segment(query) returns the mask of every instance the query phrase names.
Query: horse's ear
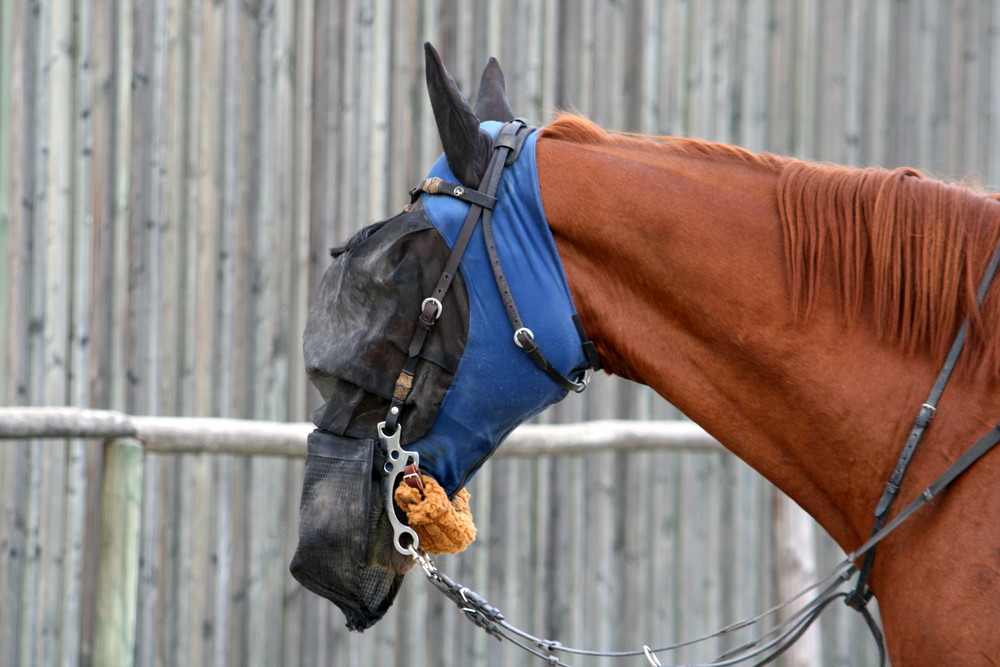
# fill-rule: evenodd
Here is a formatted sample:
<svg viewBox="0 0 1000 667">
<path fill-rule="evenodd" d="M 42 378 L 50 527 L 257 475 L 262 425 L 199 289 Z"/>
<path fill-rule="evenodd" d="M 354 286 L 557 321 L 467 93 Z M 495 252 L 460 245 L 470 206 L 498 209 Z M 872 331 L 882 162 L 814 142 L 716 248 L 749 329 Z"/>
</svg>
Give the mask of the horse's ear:
<svg viewBox="0 0 1000 667">
<path fill-rule="evenodd" d="M 456 83 L 445 68 L 438 53 L 429 43 L 425 43 L 426 76 L 429 95 L 440 137 L 449 166 L 458 179 L 467 187 L 477 188 L 487 167 L 492 143 L 488 134 L 480 130 L 478 117 L 459 90 Z"/>
<path fill-rule="evenodd" d="M 480 121 L 491 121 L 509 122 L 515 118 L 507 97 L 504 75 L 498 61 L 491 56 L 483 72 L 481 79 L 474 111 Z"/>
</svg>

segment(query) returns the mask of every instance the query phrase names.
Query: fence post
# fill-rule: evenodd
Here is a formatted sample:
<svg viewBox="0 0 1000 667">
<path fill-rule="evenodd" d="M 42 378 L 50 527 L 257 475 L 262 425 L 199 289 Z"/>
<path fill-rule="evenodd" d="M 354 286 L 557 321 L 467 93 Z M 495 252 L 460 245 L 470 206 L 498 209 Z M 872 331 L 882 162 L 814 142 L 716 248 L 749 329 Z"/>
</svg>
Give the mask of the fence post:
<svg viewBox="0 0 1000 667">
<path fill-rule="evenodd" d="M 819 580 L 820 575 L 817 562 L 815 535 L 815 521 L 790 498 L 774 488 L 772 510 L 774 523 L 776 587 L 778 599 L 782 601 L 788 600 Z M 784 657 L 784 664 L 788 667 L 814 667 L 822 664 L 822 641 L 818 623 L 789 648 Z M 780 620 L 787 620 L 790 614 L 802 605 L 794 605 L 791 610 L 785 609 Z"/>
<path fill-rule="evenodd" d="M 134 663 L 135 644 L 143 465 L 143 449 L 141 441 L 132 438 L 120 438 L 107 441 L 105 445 L 100 517 L 100 539 L 96 597 L 95 622 L 92 664 L 97 665 L 112 665 L 128 667 Z"/>
</svg>

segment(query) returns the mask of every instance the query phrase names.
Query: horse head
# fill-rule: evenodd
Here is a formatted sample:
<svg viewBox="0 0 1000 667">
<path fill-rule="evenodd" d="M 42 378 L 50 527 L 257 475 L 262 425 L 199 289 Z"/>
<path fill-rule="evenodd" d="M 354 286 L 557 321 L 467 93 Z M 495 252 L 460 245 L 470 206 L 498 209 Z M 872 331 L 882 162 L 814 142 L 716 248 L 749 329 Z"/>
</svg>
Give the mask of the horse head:
<svg viewBox="0 0 1000 667">
<path fill-rule="evenodd" d="M 333 258 L 311 305 L 303 341 L 307 372 L 326 402 L 313 416 L 317 429 L 310 437 L 300 514 L 299 544 L 291 566 L 292 573 L 305 587 L 337 604 L 346 615 L 349 629 L 363 630 L 384 616 L 413 560 L 392 529 L 406 519 L 392 501 L 392 453 L 385 449 L 390 434 L 451 497 L 460 490 L 512 429 L 579 386 L 585 370 L 596 364 L 581 348 L 582 329 L 575 322 L 571 296 L 541 205 L 535 169 L 533 139 L 524 123 L 515 128 L 520 153 L 494 158 L 500 128 L 513 119 L 500 66 L 492 58 L 484 69 L 475 108 L 468 103 L 430 44 L 426 45 L 427 85 L 444 152 L 429 174 L 437 184 L 414 190 L 412 204 L 398 215 L 368 226 L 331 254 Z M 499 268 L 508 296 L 501 296 L 494 271 Z M 507 328 L 512 306 L 521 327 Z M 533 361 L 523 352 L 538 352 Z"/>
</svg>

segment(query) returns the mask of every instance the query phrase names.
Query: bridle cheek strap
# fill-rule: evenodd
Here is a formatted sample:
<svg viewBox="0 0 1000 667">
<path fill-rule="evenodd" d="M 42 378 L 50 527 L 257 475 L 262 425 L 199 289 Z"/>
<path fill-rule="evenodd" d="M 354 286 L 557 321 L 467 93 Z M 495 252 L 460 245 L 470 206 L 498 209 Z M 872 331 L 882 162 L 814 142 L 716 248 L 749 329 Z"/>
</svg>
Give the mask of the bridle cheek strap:
<svg viewBox="0 0 1000 667">
<path fill-rule="evenodd" d="M 534 341 L 534 334 L 523 325 L 501 265 L 492 233 L 492 214 L 503 168 L 516 160 L 527 138 L 534 130 L 521 118 L 503 125 L 494 141 L 491 159 L 477 191 L 439 178 L 428 178 L 410 192 L 411 200 L 408 210 L 417 204 L 421 194 L 444 194 L 469 203 L 469 208 L 447 261 L 431 295 L 423 300 L 415 329 L 407 349 L 407 358 L 396 380 L 386 419 L 377 426 L 378 437 L 386 451 L 383 479 L 387 513 L 394 532 L 394 545 L 399 552 L 409 555 L 418 553 L 419 539 L 414 531 L 400 520 L 393 505 L 393 491 L 398 477 L 410 466 L 418 471 L 419 455 L 401 447 L 399 421 L 404 404 L 412 391 L 421 353 L 428 337 L 442 313 L 444 300 L 452 284 L 479 220 L 483 219 L 483 233 L 495 279 L 509 318 L 515 330 L 514 342 L 525 351 L 535 364 L 564 389 L 579 392 L 586 388 L 590 375 L 579 381 L 570 380 L 551 364 Z M 595 345 L 588 338 L 578 317 L 574 315 L 573 321 L 587 360 L 593 371 L 601 368 Z M 403 544 L 404 535 L 409 538 L 409 545 Z"/>
<path fill-rule="evenodd" d="M 431 296 L 424 299 L 417 325 L 407 350 L 408 357 L 396 381 L 385 425 L 389 433 L 395 431 L 404 404 L 412 389 L 417 366 L 424 343 L 443 310 L 443 303 L 480 218 L 483 224 L 483 234 L 494 277 L 514 332 L 514 341 L 542 371 L 566 391 L 582 392 L 591 378 L 589 371 L 581 381 L 569 379 L 549 362 L 534 339 L 534 334 L 524 325 L 516 306 L 499 258 L 492 230 L 492 214 L 503 168 L 515 162 L 527 138 L 534 130 L 522 119 L 515 119 L 502 127 L 494 141 L 492 156 L 478 191 L 435 177 L 426 179 L 410 192 L 412 208 L 423 193 L 450 196 L 470 204 L 465 220 L 440 277 Z M 587 336 L 578 316 L 574 315 L 573 322 L 592 373 L 602 367 L 594 344 Z"/>
</svg>

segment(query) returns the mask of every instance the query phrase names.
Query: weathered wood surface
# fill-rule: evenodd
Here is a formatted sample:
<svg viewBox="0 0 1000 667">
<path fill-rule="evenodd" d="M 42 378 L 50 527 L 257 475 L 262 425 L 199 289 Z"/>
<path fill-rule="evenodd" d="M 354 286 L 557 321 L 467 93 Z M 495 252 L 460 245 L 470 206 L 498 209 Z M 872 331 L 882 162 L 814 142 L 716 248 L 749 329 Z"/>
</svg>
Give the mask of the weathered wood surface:
<svg viewBox="0 0 1000 667">
<path fill-rule="evenodd" d="M 71 406 L 138 414 L 306 422 L 318 399 L 306 382 L 299 346 L 309 296 L 327 264 L 326 250 L 368 222 L 397 210 L 439 150 L 422 81 L 422 41 L 434 41 L 469 95 L 489 54 L 500 57 L 516 112 L 543 124 L 557 108 L 577 110 L 607 127 L 656 134 L 692 135 L 800 157 L 861 165 L 910 166 L 1000 189 L 1000 4 L 991 0 L 743 0 L 519 0 L 345 0 L 339 1 L 195 0 L 3 0 L 0 8 L 0 406 Z M 724 452 L 644 452 L 496 460 L 473 483 L 481 543 L 451 563 L 514 617 L 566 641 L 604 646 L 680 638 L 763 608 L 775 599 L 771 487 Z M 305 594 L 285 572 L 295 540 L 301 462 L 293 459 L 149 453 L 144 457 L 136 659 L 139 664 L 227 665 L 518 664 L 522 658 L 478 634 L 417 583 L 409 583 L 397 607 L 374 632 L 351 637 L 327 602 Z M 26 439 L 0 447 L 0 664 L 89 664 L 93 644 L 102 446 L 98 441 Z M 542 422 L 673 419 L 677 413 L 644 388 L 601 376 L 591 389 L 544 414 Z M 858 620 L 839 609 L 819 627 L 824 664 L 865 664 L 873 655 Z M 820 535 L 819 568 L 840 556 Z M 693 662 L 706 656 L 682 651 L 675 660 Z"/>
<path fill-rule="evenodd" d="M 51 438 L 111 439 L 129 437 L 140 441 L 148 452 L 179 454 L 189 453 L 234 454 L 249 456 L 280 456 L 304 458 L 306 453 L 306 437 L 315 427 L 310 422 L 288 423 L 218 418 L 188 418 L 133 416 L 114 411 L 64 407 L 25 407 L 21 408 L 0 408 L 0 439 Z M 495 454 L 498 458 L 586 454 L 596 452 L 663 450 L 720 452 L 723 448 L 701 428 L 690 422 L 675 420 L 647 421 L 621 420 L 596 420 L 577 424 L 527 424 L 515 429 Z"/>
<path fill-rule="evenodd" d="M 105 447 L 99 553 L 95 600 L 94 665 L 127 665 L 132 661 L 136 645 L 136 616 L 138 585 L 143 461 L 142 443 L 132 438 L 117 438 L 108 441 Z"/>
</svg>

